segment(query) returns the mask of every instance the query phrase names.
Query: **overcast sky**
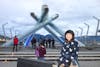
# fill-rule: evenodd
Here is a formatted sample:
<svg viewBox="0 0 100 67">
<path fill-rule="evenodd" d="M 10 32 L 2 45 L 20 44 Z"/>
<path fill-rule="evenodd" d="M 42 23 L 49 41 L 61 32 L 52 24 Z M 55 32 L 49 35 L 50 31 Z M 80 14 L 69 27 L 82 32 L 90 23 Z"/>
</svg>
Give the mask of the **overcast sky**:
<svg viewBox="0 0 100 67">
<path fill-rule="evenodd" d="M 47 4 L 49 8 L 49 17 L 52 17 L 52 15 L 57 14 L 59 14 L 59 18 L 52 22 L 53 23 L 58 27 L 65 32 L 66 30 L 71 29 L 75 32 L 76 31 L 80 32 L 79 33 L 78 35 L 80 36 L 81 29 L 80 31 L 79 27 L 82 27 L 84 31 L 83 30 L 83 35 L 86 35 L 87 27 L 87 26 L 83 24 L 86 23 L 90 25 L 89 35 L 95 35 L 96 28 L 97 24 L 97 20 L 92 17 L 94 16 L 98 18 L 100 18 L 100 0 L 0 0 L 0 32 L 1 32 L 0 34 L 3 34 L 2 29 L 2 24 L 9 23 L 5 26 L 6 30 L 6 35 L 10 36 L 10 34 L 9 29 L 12 28 L 13 34 L 14 36 L 15 34 L 15 30 L 17 34 L 22 34 L 26 32 L 30 29 L 35 26 L 36 22 L 30 15 L 30 12 L 34 12 L 38 17 L 41 15 L 41 7 L 43 4 Z M 45 35 L 49 33 L 48 32 L 42 28 L 42 29 L 36 32 L 36 33 L 40 33 Z"/>
</svg>

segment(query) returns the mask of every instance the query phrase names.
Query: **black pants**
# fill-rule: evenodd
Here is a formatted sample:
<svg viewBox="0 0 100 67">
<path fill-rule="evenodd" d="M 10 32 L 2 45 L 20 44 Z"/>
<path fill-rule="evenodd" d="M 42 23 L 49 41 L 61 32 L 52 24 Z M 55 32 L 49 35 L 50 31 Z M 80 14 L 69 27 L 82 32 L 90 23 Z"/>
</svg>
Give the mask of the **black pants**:
<svg viewBox="0 0 100 67">
<path fill-rule="evenodd" d="M 17 52 L 17 45 L 13 45 L 13 53 L 15 48 Z"/>
<path fill-rule="evenodd" d="M 36 47 L 36 43 L 30 43 L 32 44 L 32 48 L 34 48 L 35 49 Z"/>
</svg>

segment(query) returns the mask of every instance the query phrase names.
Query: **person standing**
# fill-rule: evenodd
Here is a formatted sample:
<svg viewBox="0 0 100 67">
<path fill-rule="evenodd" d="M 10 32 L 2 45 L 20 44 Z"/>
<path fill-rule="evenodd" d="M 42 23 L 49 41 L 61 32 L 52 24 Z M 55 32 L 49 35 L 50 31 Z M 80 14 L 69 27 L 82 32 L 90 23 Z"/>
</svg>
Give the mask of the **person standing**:
<svg viewBox="0 0 100 67">
<path fill-rule="evenodd" d="M 49 37 L 48 41 L 48 45 L 50 49 L 51 47 L 51 39 Z"/>
<path fill-rule="evenodd" d="M 55 41 L 53 37 L 52 42 L 52 48 L 55 48 Z"/>
<path fill-rule="evenodd" d="M 46 48 L 48 48 L 48 38 L 45 39 Z"/>
<path fill-rule="evenodd" d="M 13 53 L 15 48 L 17 52 L 18 40 L 17 36 L 15 36 L 13 40 Z"/>
<path fill-rule="evenodd" d="M 60 52 L 61 56 L 59 58 L 60 64 L 59 62 L 59 67 L 70 67 L 70 66 L 72 63 L 74 67 L 76 67 L 78 64 L 78 55 L 79 49 L 78 42 L 74 40 L 74 32 L 71 30 L 69 30 L 65 32 L 65 42 L 61 50 L 61 54 Z"/>
<path fill-rule="evenodd" d="M 46 48 L 45 47 L 41 42 L 38 49 L 39 53 L 38 61 L 39 60 L 43 60 L 44 62 L 44 56 L 46 53 Z"/>
<path fill-rule="evenodd" d="M 36 46 L 36 38 L 33 37 L 32 41 L 31 39 L 32 48 L 34 48 L 35 50 Z"/>
</svg>

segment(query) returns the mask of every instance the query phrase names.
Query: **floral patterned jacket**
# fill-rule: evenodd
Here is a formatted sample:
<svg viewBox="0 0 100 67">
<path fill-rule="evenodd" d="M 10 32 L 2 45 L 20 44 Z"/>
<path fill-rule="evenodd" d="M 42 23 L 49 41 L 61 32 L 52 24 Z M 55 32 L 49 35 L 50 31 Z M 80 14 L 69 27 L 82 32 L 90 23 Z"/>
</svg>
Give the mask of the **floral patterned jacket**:
<svg viewBox="0 0 100 67">
<path fill-rule="evenodd" d="M 67 43 L 65 42 L 61 50 L 61 51 L 60 55 L 61 53 L 60 59 L 59 57 L 60 62 L 65 64 L 69 62 L 70 62 L 71 59 L 78 59 L 79 46 L 77 41 L 73 41 L 69 43 Z"/>
</svg>

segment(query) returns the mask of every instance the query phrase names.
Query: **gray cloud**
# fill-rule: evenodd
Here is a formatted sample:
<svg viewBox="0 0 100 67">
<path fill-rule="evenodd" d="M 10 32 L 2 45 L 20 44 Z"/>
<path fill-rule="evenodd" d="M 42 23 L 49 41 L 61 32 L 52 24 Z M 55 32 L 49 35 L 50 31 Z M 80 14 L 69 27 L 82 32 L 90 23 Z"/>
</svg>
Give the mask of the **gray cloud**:
<svg viewBox="0 0 100 67">
<path fill-rule="evenodd" d="M 43 4 L 47 4 L 49 6 L 50 12 L 49 10 L 49 15 L 50 17 L 55 14 L 56 14 L 56 13 L 60 15 L 58 19 L 56 19 L 53 23 L 58 26 L 60 25 L 63 31 L 67 30 L 68 29 L 79 30 L 76 28 L 80 26 L 84 28 L 84 36 L 86 32 L 86 27 L 84 26 L 84 22 L 88 23 L 91 26 L 90 29 L 89 35 L 94 35 L 95 33 L 97 22 L 92 16 L 96 16 L 96 17 L 100 18 L 100 1 L 98 0 L 0 0 L 0 26 L 3 26 L 1 25 L 7 22 L 9 22 L 9 26 L 7 27 L 11 27 L 15 26 L 13 27 L 19 26 L 18 24 L 22 25 L 27 24 L 25 25 L 30 24 L 28 25 L 33 24 L 37 23 L 36 22 L 30 15 L 30 12 L 35 12 L 36 15 L 40 16 L 41 12 L 41 5 Z M 27 30 L 22 30 L 24 28 L 23 26 L 18 29 L 23 31 L 24 32 L 25 32 L 31 28 L 27 27 Z M 43 30 L 45 29 L 43 29 L 38 32 L 39 33 L 40 31 L 43 35 L 44 34 Z M 12 20 L 16 21 L 18 23 L 12 23 Z M 3 29 L 1 28 L 0 28 L 1 30 Z M 47 33 L 46 31 L 45 34 Z"/>
</svg>

